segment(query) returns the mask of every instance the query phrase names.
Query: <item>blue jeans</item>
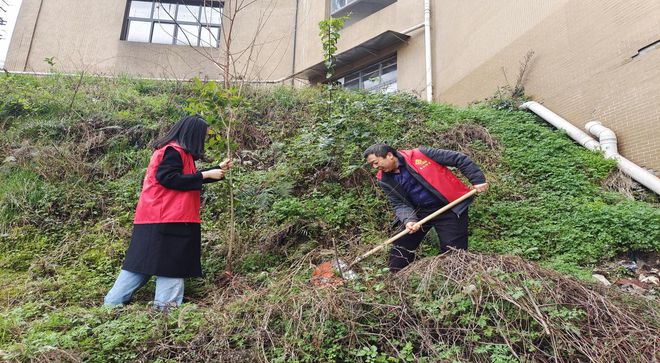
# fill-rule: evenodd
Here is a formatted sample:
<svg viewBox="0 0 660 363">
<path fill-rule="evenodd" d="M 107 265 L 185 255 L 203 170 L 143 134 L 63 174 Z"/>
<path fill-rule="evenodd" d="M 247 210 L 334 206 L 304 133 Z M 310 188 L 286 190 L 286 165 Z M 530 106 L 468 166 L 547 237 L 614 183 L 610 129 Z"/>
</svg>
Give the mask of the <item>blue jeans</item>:
<svg viewBox="0 0 660 363">
<path fill-rule="evenodd" d="M 139 273 L 132 272 L 122 269 L 112 288 L 105 297 L 104 302 L 105 305 L 118 306 L 123 305 L 129 302 L 134 292 L 148 282 L 151 276 Z M 156 287 L 154 305 L 161 309 L 178 306 L 182 304 L 184 289 L 184 278 L 173 278 L 161 276 L 157 276 L 156 281 Z"/>
</svg>

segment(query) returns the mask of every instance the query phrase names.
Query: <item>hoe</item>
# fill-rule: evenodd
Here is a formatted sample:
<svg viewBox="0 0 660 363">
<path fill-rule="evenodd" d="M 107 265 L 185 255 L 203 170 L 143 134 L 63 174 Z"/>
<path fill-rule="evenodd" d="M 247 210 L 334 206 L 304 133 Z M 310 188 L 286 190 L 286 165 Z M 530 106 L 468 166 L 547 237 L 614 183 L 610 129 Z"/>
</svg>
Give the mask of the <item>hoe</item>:
<svg viewBox="0 0 660 363">
<path fill-rule="evenodd" d="M 352 263 L 347 264 L 341 259 L 337 257 L 331 261 L 324 262 L 315 268 L 312 274 L 311 282 L 317 286 L 324 286 L 335 285 L 343 283 L 344 279 L 350 280 L 354 279 L 358 276 L 352 269 L 356 264 L 394 242 L 408 233 L 407 229 L 404 230 L 358 257 Z M 416 223 L 420 226 L 443 213 L 476 193 L 476 190 L 472 190 Z"/>
</svg>

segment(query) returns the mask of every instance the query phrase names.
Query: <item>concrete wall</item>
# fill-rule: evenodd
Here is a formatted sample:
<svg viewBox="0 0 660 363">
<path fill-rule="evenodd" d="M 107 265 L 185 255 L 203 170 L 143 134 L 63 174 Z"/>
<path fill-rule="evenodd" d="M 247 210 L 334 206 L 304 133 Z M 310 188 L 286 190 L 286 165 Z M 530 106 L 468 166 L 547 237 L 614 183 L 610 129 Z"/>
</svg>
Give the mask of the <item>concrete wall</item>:
<svg viewBox="0 0 660 363">
<path fill-rule="evenodd" d="M 130 74 L 143 76 L 185 79 L 197 76 L 221 79 L 221 71 L 216 63 L 224 64 L 225 60 L 220 49 L 130 42 L 120 40 L 126 5 L 126 0 L 89 1 L 85 0 L 24 0 L 19 15 L 19 19 L 13 35 L 5 66 L 8 70 L 21 71 L 48 72 L 52 69 L 43 58 L 54 57 L 55 65 L 54 69 L 61 72 L 76 72 L 83 71 L 101 74 Z M 294 4 L 289 0 L 263 0 L 255 3 L 237 14 L 232 36 L 232 73 L 251 79 L 266 79 L 283 77 L 291 73 L 294 14 Z M 255 38 L 259 24 L 266 24 Z M 257 45 L 250 52 L 250 44 Z M 226 8 L 229 15 L 232 9 Z"/>
</svg>

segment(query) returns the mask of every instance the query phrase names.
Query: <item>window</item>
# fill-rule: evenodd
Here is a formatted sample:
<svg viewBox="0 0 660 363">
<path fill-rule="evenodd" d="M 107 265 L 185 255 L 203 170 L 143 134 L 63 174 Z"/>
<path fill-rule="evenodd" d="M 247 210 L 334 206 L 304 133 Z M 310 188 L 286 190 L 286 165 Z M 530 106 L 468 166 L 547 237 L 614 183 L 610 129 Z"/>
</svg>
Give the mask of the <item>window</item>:
<svg viewBox="0 0 660 363">
<path fill-rule="evenodd" d="M 164 1 L 158 0 L 129 0 L 122 39 L 127 41 L 166 44 L 188 45 L 206 47 L 218 47 L 223 7 L 223 1 L 199 0 L 195 1 L 173 0 Z"/>
<path fill-rule="evenodd" d="M 334 13 L 357 1 L 358 0 L 331 0 L 331 12 Z"/>
<path fill-rule="evenodd" d="M 396 0 L 331 0 L 330 5 L 330 12 L 333 17 L 339 17 L 351 14 L 345 24 L 346 27 L 382 9 L 396 2 Z"/>
<path fill-rule="evenodd" d="M 397 70 L 396 55 L 371 65 L 349 74 L 337 80 L 345 89 L 362 89 L 370 91 L 380 91 L 386 93 L 391 93 L 397 91 Z"/>
</svg>

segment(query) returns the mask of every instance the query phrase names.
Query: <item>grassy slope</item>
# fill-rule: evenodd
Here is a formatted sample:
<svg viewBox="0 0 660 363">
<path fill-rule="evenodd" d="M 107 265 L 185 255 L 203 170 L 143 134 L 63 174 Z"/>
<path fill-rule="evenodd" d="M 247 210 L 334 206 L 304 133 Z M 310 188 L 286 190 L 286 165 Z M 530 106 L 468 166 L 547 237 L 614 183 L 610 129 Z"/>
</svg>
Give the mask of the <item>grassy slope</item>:
<svg viewBox="0 0 660 363">
<path fill-rule="evenodd" d="M 388 96 L 337 92 L 330 116 L 320 90 L 276 88 L 269 91 L 248 90 L 249 105 L 243 109 L 236 139 L 244 163 L 234 172 L 238 227 L 235 268 L 247 299 L 257 300 L 256 305 L 229 302 L 226 309 L 213 304 L 226 298 L 214 277 L 225 268 L 224 253 L 228 230 L 227 184 L 210 186 L 204 193 L 203 260 L 206 278 L 189 282 L 186 294 L 194 304 L 159 320 L 143 308 L 154 287 L 145 288 L 136 298 L 140 302 L 117 314 L 97 307 L 119 269 L 130 233 L 132 214 L 150 152 L 146 145 L 177 118 L 193 91 L 185 84 L 116 79 L 76 78 L 57 76 L 46 78 L 3 76 L 0 80 L 0 160 L 5 160 L 0 166 L 0 297 L 5 304 L 0 325 L 0 349 L 18 359 L 48 359 L 133 360 L 158 342 L 181 346 L 219 334 L 239 361 L 242 354 L 254 354 L 255 342 L 239 338 L 254 331 L 249 325 L 227 328 L 232 332 L 202 329 L 214 315 L 218 324 L 229 324 L 218 316 L 249 319 L 277 299 L 267 287 L 308 279 L 309 269 L 299 261 L 318 262 L 336 241 L 342 255 L 355 255 L 392 233 L 389 208 L 362 165 L 361 150 L 375 141 L 389 141 L 398 147 L 430 146 L 460 149 L 482 165 L 493 188 L 471 208 L 471 246 L 474 251 L 515 254 L 572 274 L 586 276 L 590 265 L 630 250 L 660 251 L 660 216 L 654 196 L 642 196 L 647 202 L 633 201 L 602 188 L 600 183 L 615 169 L 612 163 L 582 148 L 527 113 L 484 105 L 462 109 L 425 103 L 406 95 Z M 324 346 L 324 359 L 370 359 L 369 347 L 384 348 L 359 334 L 357 340 Z M 386 273 L 379 272 L 384 258 L 374 257 L 362 264 L 371 282 L 363 285 L 375 300 L 380 286 L 389 280 Z M 293 337 L 264 353 L 271 359 L 279 356 L 304 360 L 306 345 Z M 279 297 L 295 307 L 309 291 L 302 288 Z M 345 332 L 330 319 L 323 327 L 326 340 Z M 402 343 L 399 351 L 422 356 L 430 354 Z M 422 255 L 435 254 L 434 243 L 424 243 Z M 184 359 L 186 352 L 174 350 L 172 356 Z M 254 289 L 267 294 L 248 298 Z"/>
</svg>

